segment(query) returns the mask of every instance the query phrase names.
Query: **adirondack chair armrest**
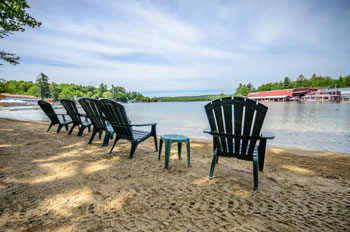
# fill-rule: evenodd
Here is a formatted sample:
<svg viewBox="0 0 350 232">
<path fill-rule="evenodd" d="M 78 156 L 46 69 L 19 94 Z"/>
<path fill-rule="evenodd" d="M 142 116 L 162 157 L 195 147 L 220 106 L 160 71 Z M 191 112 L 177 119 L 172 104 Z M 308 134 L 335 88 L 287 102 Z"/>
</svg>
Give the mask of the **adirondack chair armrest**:
<svg viewBox="0 0 350 232">
<path fill-rule="evenodd" d="M 155 126 L 158 124 L 156 123 L 150 123 L 146 124 L 130 124 L 130 126 L 140 127 L 145 126 Z"/>
<path fill-rule="evenodd" d="M 211 132 L 210 128 L 207 128 L 203 130 L 203 133 L 211 134 Z"/>
<path fill-rule="evenodd" d="M 275 138 L 275 135 L 270 132 L 262 132 L 260 137 L 262 138 L 271 140 Z"/>
</svg>

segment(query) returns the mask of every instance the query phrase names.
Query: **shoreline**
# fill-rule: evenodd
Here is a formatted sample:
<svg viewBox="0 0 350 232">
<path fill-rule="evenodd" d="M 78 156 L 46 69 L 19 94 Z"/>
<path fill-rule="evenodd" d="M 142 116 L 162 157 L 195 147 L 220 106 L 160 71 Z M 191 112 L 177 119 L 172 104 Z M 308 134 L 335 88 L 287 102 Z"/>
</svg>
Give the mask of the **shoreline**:
<svg viewBox="0 0 350 232">
<path fill-rule="evenodd" d="M 186 145 L 183 149 L 182 160 L 178 158 L 176 143 L 171 149 L 169 169 L 164 169 L 164 148 L 160 161 L 152 138 L 145 140 L 137 148 L 133 159 L 129 159 L 130 143 L 124 140 L 119 141 L 110 155 L 111 142 L 108 147 L 101 147 L 102 141 L 96 137 L 92 144 L 87 144 L 91 134 L 85 131 L 82 137 L 76 136 L 77 129 L 69 136 L 64 129 L 57 135 L 55 128 L 46 133 L 48 123 L 0 119 L 0 231 L 173 231 L 346 231 L 350 226 L 350 156 L 339 154 L 311 156 L 298 155 L 292 150 L 269 148 L 265 158 L 264 172 L 259 172 L 259 191 L 253 191 L 252 163 L 231 158 L 220 158 L 215 168 L 213 179 L 209 180 L 208 176 L 213 154 L 213 148 L 211 142 L 191 140 L 191 166 L 187 167 L 187 158 Z"/>
<path fill-rule="evenodd" d="M 327 150 L 315 149 L 313 149 L 305 147 L 300 147 L 280 146 L 276 146 L 267 144 L 267 149 L 270 150 L 275 153 L 285 153 L 314 157 L 323 156 L 336 155 L 340 154 L 341 155 L 350 155 L 350 151 L 349 153 L 343 152 L 335 152 Z M 8 118 L 4 118 L 0 117 L 0 120 L 4 119 L 16 122 L 26 122 L 33 123 L 48 124 L 48 122 L 38 121 L 24 120 L 20 120 Z M 196 141 L 205 143 L 212 144 L 212 140 L 211 139 L 205 140 L 207 139 L 203 139 L 193 138 L 189 137 L 191 141 Z M 158 141 L 160 136 L 161 135 L 158 135 Z"/>
</svg>

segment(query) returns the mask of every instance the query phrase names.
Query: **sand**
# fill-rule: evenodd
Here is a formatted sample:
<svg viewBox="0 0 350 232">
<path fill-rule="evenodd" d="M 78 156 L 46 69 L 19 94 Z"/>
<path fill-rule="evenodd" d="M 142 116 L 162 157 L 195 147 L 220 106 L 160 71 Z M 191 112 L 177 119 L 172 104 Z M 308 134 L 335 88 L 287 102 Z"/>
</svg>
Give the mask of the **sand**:
<svg viewBox="0 0 350 232">
<path fill-rule="evenodd" d="M 187 167 L 185 145 L 182 160 L 178 160 L 176 145 L 173 146 L 169 171 L 164 169 L 164 152 L 159 162 L 152 138 L 139 145 L 132 161 L 128 157 L 130 145 L 127 141 L 119 142 L 112 154 L 108 154 L 111 144 L 106 148 L 101 148 L 102 140 L 95 139 L 92 145 L 87 144 L 90 134 L 86 132 L 83 137 L 68 135 L 64 130 L 59 134 L 55 134 L 55 129 L 47 133 L 48 123 L 23 122 L 5 119 L 0 119 L 0 231 L 350 231 L 350 155 L 292 149 L 270 148 L 267 153 L 264 172 L 259 174 L 259 191 L 253 191 L 252 163 L 235 159 L 221 158 L 216 167 L 213 180 L 207 180 L 212 154 L 212 146 L 209 142 L 191 140 L 191 167 Z"/>
</svg>

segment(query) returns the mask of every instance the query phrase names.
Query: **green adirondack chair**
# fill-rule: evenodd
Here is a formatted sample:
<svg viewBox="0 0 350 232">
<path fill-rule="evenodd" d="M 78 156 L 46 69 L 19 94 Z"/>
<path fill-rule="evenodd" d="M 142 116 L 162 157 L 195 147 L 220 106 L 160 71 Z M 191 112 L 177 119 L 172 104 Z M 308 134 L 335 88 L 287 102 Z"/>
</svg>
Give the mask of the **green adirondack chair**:
<svg viewBox="0 0 350 232">
<path fill-rule="evenodd" d="M 74 123 L 70 120 L 67 120 L 65 116 L 67 114 L 57 114 L 54 110 L 50 103 L 47 102 L 43 100 L 39 100 L 38 103 L 38 104 L 50 120 L 51 122 L 47 131 L 48 132 L 53 125 L 58 125 L 57 133 L 59 133 L 63 125 L 68 132 L 68 126 L 70 123 Z M 62 119 L 60 121 L 59 117 L 59 115 Z"/>
<path fill-rule="evenodd" d="M 218 161 L 219 156 L 226 157 L 233 157 L 239 159 L 253 162 L 253 168 L 254 190 L 258 190 L 258 170 L 263 171 L 267 139 L 273 139 L 274 135 L 265 133 L 264 136 L 260 133 L 266 113 L 268 108 L 264 105 L 253 100 L 240 97 L 227 97 L 215 100 L 207 104 L 205 108 L 210 127 L 210 129 L 203 132 L 208 133 L 213 136 L 214 153 L 210 170 L 209 179 L 212 179 L 215 165 Z"/>
<path fill-rule="evenodd" d="M 80 127 L 79 128 L 78 136 L 82 136 L 83 132 L 87 127 L 90 133 L 92 124 L 86 115 L 87 114 L 83 114 L 79 113 L 75 102 L 73 100 L 65 99 L 61 99 L 60 101 L 66 110 L 68 115 L 69 115 L 73 122 L 73 124 L 68 134 L 70 135 L 76 126 Z M 85 117 L 85 120 L 82 120 L 81 117 Z"/>
<path fill-rule="evenodd" d="M 131 148 L 129 158 L 132 159 L 134 155 L 136 149 L 139 144 L 151 136 L 153 136 L 155 144 L 156 151 L 158 151 L 157 139 L 156 128 L 157 123 L 141 124 L 131 124 L 131 123 L 127 116 L 124 106 L 112 100 L 105 99 L 101 99 L 100 101 L 101 108 L 106 118 L 110 123 L 116 133 L 116 137 L 113 145 L 110 151 L 111 154 L 116 144 L 119 139 L 125 139 L 131 142 Z M 133 127 L 144 127 L 147 126 L 151 126 L 151 131 L 146 131 L 134 130 Z"/>
<path fill-rule="evenodd" d="M 102 112 L 101 108 L 98 102 L 98 100 L 90 98 L 80 98 L 78 100 L 80 104 L 86 113 L 88 118 L 89 118 L 93 125 L 93 129 L 92 134 L 88 143 L 91 144 L 96 134 L 99 133 L 99 139 L 101 139 L 101 136 L 104 131 L 105 133 L 104 139 L 102 145 L 103 146 L 108 146 L 109 140 L 113 138 L 113 135 L 114 131 L 110 124 L 106 121 L 105 117 Z"/>
</svg>

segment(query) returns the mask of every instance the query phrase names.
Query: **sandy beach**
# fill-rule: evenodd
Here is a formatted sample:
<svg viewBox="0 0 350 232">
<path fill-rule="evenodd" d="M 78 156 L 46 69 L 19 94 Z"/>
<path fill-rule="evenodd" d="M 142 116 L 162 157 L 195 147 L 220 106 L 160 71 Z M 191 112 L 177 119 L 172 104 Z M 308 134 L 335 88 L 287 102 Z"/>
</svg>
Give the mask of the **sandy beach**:
<svg viewBox="0 0 350 232">
<path fill-rule="evenodd" d="M 252 163 L 235 159 L 221 158 L 216 167 L 213 180 L 209 181 L 208 176 L 212 153 L 212 144 L 206 141 L 191 140 L 191 167 L 187 167 L 185 146 L 183 146 L 183 160 L 178 160 L 176 144 L 173 145 L 169 170 L 164 170 L 164 152 L 159 162 L 152 138 L 139 145 L 133 160 L 129 159 L 130 144 L 126 141 L 119 141 L 112 154 L 108 154 L 111 144 L 105 148 L 101 147 L 102 140 L 95 139 L 92 145 L 87 144 L 90 134 L 86 131 L 82 137 L 77 137 L 75 132 L 69 136 L 64 130 L 56 135 L 55 126 L 51 132 L 46 132 L 49 124 L 0 119 L 0 231 L 350 231 L 350 155 L 296 149 L 276 148 L 269 148 L 267 153 L 264 172 L 259 174 L 259 191 L 253 191 Z"/>
</svg>

